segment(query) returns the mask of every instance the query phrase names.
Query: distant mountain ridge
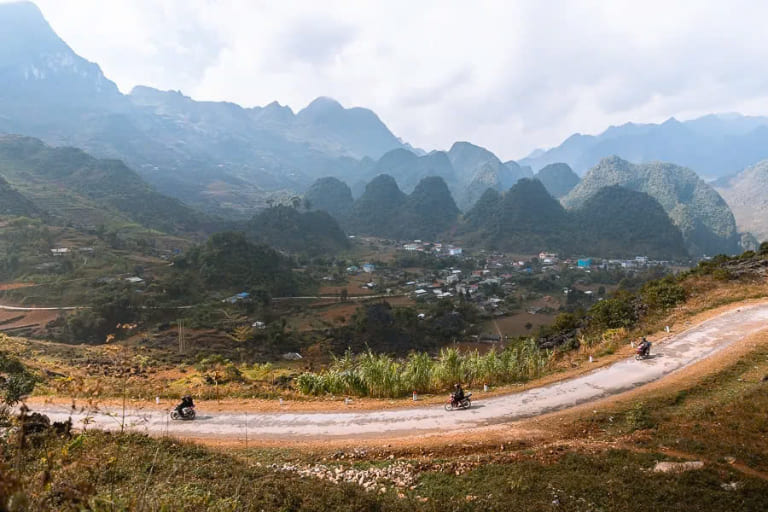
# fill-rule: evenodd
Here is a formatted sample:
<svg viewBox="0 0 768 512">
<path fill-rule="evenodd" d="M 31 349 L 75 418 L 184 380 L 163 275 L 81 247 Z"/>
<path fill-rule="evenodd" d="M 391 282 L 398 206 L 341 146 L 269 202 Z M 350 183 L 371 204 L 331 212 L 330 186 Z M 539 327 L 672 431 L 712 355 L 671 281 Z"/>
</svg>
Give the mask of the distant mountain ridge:
<svg viewBox="0 0 768 512">
<path fill-rule="evenodd" d="M 698 177 L 694 171 L 674 164 L 657 162 L 645 164 L 634 164 L 614 156 L 602 160 L 586 174 L 582 180 L 561 202 L 568 208 L 576 209 L 584 205 L 587 200 L 605 187 L 617 185 L 648 194 L 659 202 L 682 233 L 689 253 L 697 256 L 723 253 L 734 254 L 740 251 L 740 240 L 733 214 L 727 204 L 713 188 Z M 635 212 L 639 216 L 645 212 Z"/>
<path fill-rule="evenodd" d="M 693 169 L 703 177 L 716 178 L 731 174 L 768 157 L 768 117 L 754 117 L 737 114 L 712 114 L 695 119 L 681 122 L 673 117 L 660 124 L 643 124 L 627 123 L 623 125 L 610 127 L 599 135 L 573 134 L 557 147 L 544 151 L 538 150 L 527 157 L 518 161 L 522 165 L 530 165 L 535 171 L 553 163 L 566 162 L 577 174 L 582 174 L 599 163 L 602 158 L 616 155 L 623 159 L 637 163 L 660 161 L 672 162 Z"/>
<path fill-rule="evenodd" d="M 17 4 L 0 4 L 0 25 L 9 28 L 0 35 L 0 105 L 0 132 L 32 135 L 50 144 L 79 147 L 100 158 L 121 159 L 161 192 L 213 211 L 250 215 L 266 205 L 270 195 L 304 191 L 313 181 L 323 176 L 335 176 L 351 184 L 354 191 L 362 192 L 363 184 L 379 174 L 393 174 L 408 192 L 425 176 L 442 176 L 462 209 L 468 209 L 489 185 L 502 191 L 533 172 L 510 161 L 504 163 L 486 149 L 467 143 L 457 143 L 447 152 L 424 153 L 397 138 L 373 111 L 361 107 L 345 108 L 332 98 L 318 97 L 298 113 L 276 102 L 262 107 L 244 108 L 233 103 L 196 101 L 177 91 L 162 91 L 139 85 L 125 96 L 102 73 L 100 67 L 78 56 L 56 35 L 35 5 L 24 2 Z"/>
<path fill-rule="evenodd" d="M 468 211 L 488 187 L 502 192 L 515 184 L 519 179 L 532 176 L 531 171 L 522 168 L 513 161 L 504 163 L 494 154 L 485 148 L 466 142 L 455 142 L 449 151 L 433 151 L 425 155 L 420 156 L 403 149 L 399 149 L 388 152 L 371 167 L 369 174 L 373 175 L 386 174 L 393 177 L 405 192 L 410 192 L 424 177 L 437 176 L 442 178 L 449 188 L 456 203 L 461 210 Z"/>
<path fill-rule="evenodd" d="M 714 183 L 715 190 L 724 198 L 733 212 L 739 230 L 752 233 L 756 237 L 758 242 L 768 241 L 768 160 L 764 160 L 746 169 L 736 175 L 721 179 Z"/>
<path fill-rule="evenodd" d="M 197 102 L 177 92 L 163 92 L 147 87 L 137 87 L 128 95 L 121 94 L 116 85 L 105 77 L 98 66 L 80 57 L 56 35 L 33 3 L 0 4 L 0 132 L 24 134 L 40 138 L 50 144 L 80 147 L 100 158 L 122 159 L 162 192 L 215 210 L 220 207 L 253 212 L 265 204 L 270 192 L 286 189 L 302 191 L 316 178 L 334 172 L 344 176 L 353 175 L 360 169 L 360 160 L 366 157 L 377 159 L 389 150 L 399 148 L 414 149 L 398 140 L 372 111 L 361 108 L 346 109 L 333 99 L 319 98 L 297 113 L 276 103 L 248 109 L 226 102 Z"/>
</svg>

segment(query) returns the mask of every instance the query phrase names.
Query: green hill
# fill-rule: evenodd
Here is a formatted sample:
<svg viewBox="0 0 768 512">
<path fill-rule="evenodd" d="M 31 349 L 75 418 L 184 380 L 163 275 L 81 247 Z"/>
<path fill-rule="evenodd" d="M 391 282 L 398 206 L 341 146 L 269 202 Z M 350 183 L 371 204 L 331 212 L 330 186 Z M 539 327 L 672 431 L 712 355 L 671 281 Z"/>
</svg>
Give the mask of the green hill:
<svg viewBox="0 0 768 512">
<path fill-rule="evenodd" d="M 460 229 L 460 235 L 467 243 L 490 249 L 524 253 L 534 253 L 544 250 L 553 250 L 572 255 L 591 255 L 603 257 L 627 257 L 641 255 L 662 259 L 685 259 L 687 254 L 682 235 L 658 202 L 647 194 L 616 186 L 603 188 L 590 198 L 577 210 L 567 211 L 547 191 L 540 181 L 533 179 L 522 179 L 503 195 L 490 188 L 464 217 L 464 222 Z"/>
<path fill-rule="evenodd" d="M 11 186 L 1 175 L 0 177 L 0 215 L 31 216 L 40 212 L 35 205 Z"/>
<path fill-rule="evenodd" d="M 354 204 L 346 224 L 352 232 L 357 233 L 388 237 L 392 237 L 400 228 L 397 219 L 401 207 L 405 204 L 407 196 L 400 190 L 393 177 L 386 175 L 379 175 L 366 185 L 365 192 Z"/>
<path fill-rule="evenodd" d="M 174 275 L 168 283 L 168 287 L 179 287 L 229 292 L 252 291 L 257 289 L 264 290 L 273 295 L 292 295 L 300 289 L 295 275 L 291 272 L 291 261 L 270 247 L 249 242 L 243 232 L 223 232 L 212 235 L 206 243 L 194 247 L 174 261 Z"/>
<path fill-rule="evenodd" d="M 679 259 L 688 257 L 681 231 L 672 222 L 660 204 L 648 194 L 631 190 L 620 186 L 604 187 L 587 200 L 580 209 L 572 213 L 578 238 L 579 252 L 599 255 L 603 257 L 616 257 L 636 255 L 643 255 L 656 259 Z"/>
<path fill-rule="evenodd" d="M 398 238 L 407 239 L 418 239 L 422 238 L 430 240 L 437 239 L 440 234 L 444 233 L 454 226 L 460 213 L 444 180 L 440 177 L 425 177 L 418 183 L 414 190 L 408 197 L 405 204 L 397 217 L 399 226 Z"/>
<path fill-rule="evenodd" d="M 494 249 L 499 249 L 516 252 L 536 252 L 549 248 L 561 250 L 570 247 L 570 220 L 564 208 L 546 190 L 541 182 L 528 178 L 520 180 L 504 194 L 498 198 L 495 192 L 486 192 L 472 209 L 465 216 L 467 220 L 461 231 L 466 240 Z"/>
<path fill-rule="evenodd" d="M 335 177 L 325 177 L 319 179 L 313 183 L 304 195 L 305 202 L 307 209 L 325 211 L 337 219 L 342 219 L 349 215 L 354 200 L 349 186 Z"/>
<path fill-rule="evenodd" d="M 15 136 L 0 136 L 0 174 L 15 188 L 50 216 L 81 227 L 94 228 L 101 226 L 115 227 L 133 222 L 148 227 L 170 232 L 179 231 L 194 231 L 200 229 L 203 221 L 202 216 L 179 201 L 160 194 L 150 187 L 133 171 L 117 160 L 99 160 L 78 149 L 51 147 L 34 138 Z"/>
<path fill-rule="evenodd" d="M 280 249 L 292 252 L 311 254 L 334 253 L 349 247 L 347 236 L 339 226 L 338 222 L 329 213 L 322 211 L 300 212 L 289 206 L 279 205 L 265 210 L 255 216 L 248 225 L 248 235 L 254 238 L 261 243 Z"/>
<path fill-rule="evenodd" d="M 542 182 L 549 193 L 554 197 L 558 199 L 566 195 L 579 183 L 580 179 L 566 163 L 554 163 L 546 166 L 536 173 L 535 178 Z"/>
<path fill-rule="evenodd" d="M 739 251 L 739 238 L 733 214 L 725 202 L 712 187 L 699 178 L 693 170 L 667 163 L 633 164 L 617 157 L 604 159 L 587 173 L 584 178 L 562 201 L 567 208 L 578 208 L 602 188 L 615 185 L 647 193 L 659 202 L 677 227 L 681 230 L 689 253 L 693 255 L 731 254 Z"/>
<path fill-rule="evenodd" d="M 405 195 L 399 188 L 394 178 L 388 175 L 380 175 L 367 185 L 365 193 L 355 203 L 346 223 L 354 233 L 397 239 L 435 239 L 452 227 L 458 219 L 459 211 L 443 178 L 434 176 L 423 178 L 410 195 Z"/>
</svg>

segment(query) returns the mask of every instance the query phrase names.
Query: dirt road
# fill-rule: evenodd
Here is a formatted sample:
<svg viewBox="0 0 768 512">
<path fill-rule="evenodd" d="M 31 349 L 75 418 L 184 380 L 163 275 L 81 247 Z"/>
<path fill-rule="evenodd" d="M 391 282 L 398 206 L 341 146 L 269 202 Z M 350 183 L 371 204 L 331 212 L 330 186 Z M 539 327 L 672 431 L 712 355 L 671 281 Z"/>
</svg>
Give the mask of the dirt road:
<svg viewBox="0 0 768 512">
<path fill-rule="evenodd" d="M 768 326 L 768 302 L 727 311 L 669 339 L 661 345 L 652 347 L 652 359 L 641 361 L 633 359 L 624 360 L 576 378 L 514 394 L 474 400 L 471 410 L 447 412 L 440 406 L 345 413 L 341 404 L 339 412 L 305 413 L 221 413 L 211 414 L 202 409 L 198 410 L 198 419 L 192 422 L 170 421 L 166 412 L 157 410 L 127 410 L 124 422 L 127 429 L 154 434 L 168 434 L 180 437 L 245 438 L 246 432 L 250 439 L 308 440 L 354 438 L 392 438 L 421 433 L 462 430 L 491 424 L 502 423 L 564 409 L 632 389 L 662 378 L 686 366 L 713 355 L 718 351 Z M 36 409 L 60 421 L 71 417 L 78 426 L 89 416 L 89 428 L 120 429 L 122 411 L 116 408 L 92 412 L 73 411 L 61 406 L 47 405 Z"/>
</svg>

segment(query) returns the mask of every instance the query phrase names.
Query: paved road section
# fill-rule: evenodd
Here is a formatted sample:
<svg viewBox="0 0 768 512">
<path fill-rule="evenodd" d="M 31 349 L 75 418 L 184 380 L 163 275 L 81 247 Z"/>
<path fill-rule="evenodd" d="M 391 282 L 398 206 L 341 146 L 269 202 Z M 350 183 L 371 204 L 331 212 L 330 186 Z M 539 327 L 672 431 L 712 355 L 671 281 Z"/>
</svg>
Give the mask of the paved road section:
<svg viewBox="0 0 768 512">
<path fill-rule="evenodd" d="M 285 413 L 207 413 L 203 408 L 198 408 L 198 419 L 190 422 L 168 420 L 167 413 L 157 410 L 127 410 L 125 420 L 126 429 L 153 434 L 168 434 L 180 437 L 245 438 L 246 430 L 249 439 L 266 439 L 305 440 L 351 438 L 386 438 L 406 436 L 412 434 L 455 430 L 511 421 L 564 409 L 620 393 L 662 378 L 686 366 L 706 358 L 753 333 L 768 327 L 768 302 L 731 310 L 670 338 L 662 346 L 653 346 L 651 359 L 640 361 L 633 358 L 621 361 L 576 378 L 518 393 L 484 399 L 476 398 L 470 410 L 446 412 L 440 404 L 423 407 L 357 412 Z M 46 406 L 37 409 L 60 421 L 71 417 L 77 426 L 88 416 L 89 428 L 119 429 L 122 421 L 120 409 L 85 413 L 58 406 Z"/>
</svg>

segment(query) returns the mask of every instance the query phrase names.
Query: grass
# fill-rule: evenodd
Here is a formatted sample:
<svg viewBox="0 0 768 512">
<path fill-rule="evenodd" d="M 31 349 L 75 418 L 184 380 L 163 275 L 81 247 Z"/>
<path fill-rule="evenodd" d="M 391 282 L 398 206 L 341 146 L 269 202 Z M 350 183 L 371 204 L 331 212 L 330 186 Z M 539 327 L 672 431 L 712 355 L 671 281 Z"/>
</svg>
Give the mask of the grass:
<svg viewBox="0 0 768 512">
<path fill-rule="evenodd" d="M 409 507 L 392 496 L 378 496 L 353 485 L 333 485 L 257 466 L 255 461 L 248 461 L 191 444 L 165 439 L 158 440 L 134 434 L 115 435 L 99 432 L 91 432 L 73 439 L 48 436 L 20 451 L 9 445 L 2 449 L 2 463 L 3 483 L 0 487 L 0 508 L 18 510 L 194 510 L 220 511 L 253 510 L 404 510 Z M 17 504 L 15 509 L 8 504 Z"/>
<path fill-rule="evenodd" d="M 642 401 L 603 411 L 580 420 L 573 425 L 571 435 L 575 437 L 586 433 L 599 439 L 611 439 L 625 435 L 632 445 L 644 449 L 659 450 L 666 448 L 710 460 L 725 460 L 733 458 L 751 468 L 768 474 L 768 404 L 768 382 L 763 380 L 768 374 L 768 347 L 763 345 L 736 362 L 682 389 L 650 394 Z"/>
</svg>

